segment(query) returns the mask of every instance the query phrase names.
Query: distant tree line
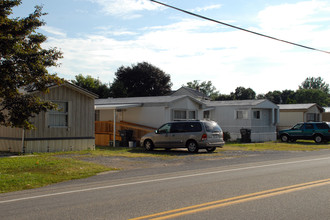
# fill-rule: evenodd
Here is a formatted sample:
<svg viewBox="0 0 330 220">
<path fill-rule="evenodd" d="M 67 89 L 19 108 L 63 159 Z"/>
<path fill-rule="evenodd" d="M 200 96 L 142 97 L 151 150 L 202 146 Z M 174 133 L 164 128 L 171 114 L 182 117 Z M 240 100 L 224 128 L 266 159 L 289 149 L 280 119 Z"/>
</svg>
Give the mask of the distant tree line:
<svg viewBox="0 0 330 220">
<path fill-rule="evenodd" d="M 126 67 L 122 66 L 116 71 L 113 83 L 104 84 L 99 79 L 95 79 L 90 76 L 77 75 L 75 80 L 72 80 L 73 83 L 97 94 L 100 98 L 115 97 L 113 98 L 124 97 L 160 96 L 170 94 L 172 85 L 170 75 L 156 67 L 146 62 L 142 62 L 130 67 Z M 194 80 L 182 86 L 197 89 L 213 100 L 219 101 L 224 100 L 238 100 L 261 99 L 267 99 L 276 104 L 316 103 L 322 106 L 330 106 L 329 84 L 328 84 L 320 77 L 309 77 L 304 80 L 296 91 L 290 90 L 276 91 L 270 91 L 265 94 L 257 94 L 252 88 L 238 87 L 229 94 L 221 94 L 210 81 L 202 81 Z"/>
</svg>

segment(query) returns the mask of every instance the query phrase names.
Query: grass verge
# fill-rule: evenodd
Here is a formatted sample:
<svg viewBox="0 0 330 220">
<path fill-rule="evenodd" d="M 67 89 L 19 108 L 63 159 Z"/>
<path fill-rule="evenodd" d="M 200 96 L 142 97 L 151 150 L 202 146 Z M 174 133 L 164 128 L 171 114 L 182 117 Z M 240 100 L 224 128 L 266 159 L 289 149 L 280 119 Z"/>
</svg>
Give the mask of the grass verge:
<svg viewBox="0 0 330 220">
<path fill-rule="evenodd" d="M 303 140 L 292 143 L 282 142 L 276 141 L 272 142 L 256 143 L 228 143 L 221 149 L 218 151 L 231 150 L 235 150 L 254 151 L 306 151 L 313 151 L 317 150 L 330 149 L 330 145 L 329 143 L 317 144 L 313 141 Z"/>
<path fill-rule="evenodd" d="M 107 167 L 69 158 L 59 158 L 51 155 L 43 154 L 44 155 L 28 156 L 23 156 L 0 158 L 0 193 L 36 188 L 59 182 L 75 179 L 85 178 L 96 174 L 100 172 L 106 171 L 111 169 Z"/>
<path fill-rule="evenodd" d="M 185 151 L 171 151 L 159 150 L 146 152 L 141 148 L 104 147 L 99 147 L 94 151 L 65 152 L 53 153 L 48 153 L 11 157 L 0 157 L 0 193 L 36 188 L 64 181 L 89 177 L 101 172 L 108 171 L 113 169 L 102 165 L 83 161 L 82 159 L 86 157 L 96 157 L 100 156 L 111 157 L 119 156 L 124 157 L 158 157 L 164 159 L 174 158 L 179 157 L 193 155 Z M 258 143 L 228 143 L 222 148 L 216 150 L 215 154 L 225 151 L 264 151 L 268 150 L 275 151 L 309 151 L 326 149 L 330 149 L 330 144 L 316 144 L 311 141 L 300 141 L 293 143 L 272 142 Z M 205 153 L 205 155 L 215 155 Z"/>
</svg>

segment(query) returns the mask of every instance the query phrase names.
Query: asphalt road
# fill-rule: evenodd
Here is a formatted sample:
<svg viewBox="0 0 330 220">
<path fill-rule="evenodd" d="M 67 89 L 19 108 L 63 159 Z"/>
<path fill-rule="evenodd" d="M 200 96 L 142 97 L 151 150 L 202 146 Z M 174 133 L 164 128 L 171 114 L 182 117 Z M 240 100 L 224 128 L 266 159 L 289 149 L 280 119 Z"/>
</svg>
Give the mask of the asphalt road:
<svg viewBox="0 0 330 220">
<path fill-rule="evenodd" d="M 0 194 L 0 219 L 123 219 L 265 219 L 330 219 L 330 150 L 324 150 L 315 152 L 267 152 L 251 154 L 240 157 L 232 157 L 228 159 L 194 160 L 178 165 L 136 169 L 118 172 L 112 172 L 81 180 L 71 181 L 37 189 L 4 194 Z"/>
</svg>

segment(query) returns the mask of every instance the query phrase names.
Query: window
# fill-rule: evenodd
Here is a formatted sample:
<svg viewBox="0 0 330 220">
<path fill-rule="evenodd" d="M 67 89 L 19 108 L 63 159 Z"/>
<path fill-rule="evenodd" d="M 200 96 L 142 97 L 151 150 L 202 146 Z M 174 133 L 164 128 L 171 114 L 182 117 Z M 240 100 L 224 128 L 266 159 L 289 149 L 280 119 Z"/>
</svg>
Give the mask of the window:
<svg viewBox="0 0 330 220">
<path fill-rule="evenodd" d="M 164 125 L 158 129 L 158 133 L 162 134 L 163 133 L 169 133 L 171 129 L 171 124 L 169 123 Z"/>
<path fill-rule="evenodd" d="M 320 129 L 329 129 L 329 126 L 325 123 L 319 123 L 321 124 L 316 124 L 317 128 Z"/>
<path fill-rule="evenodd" d="M 220 127 L 217 123 L 213 122 L 205 122 L 204 124 L 207 132 L 220 132 L 222 131 Z"/>
<path fill-rule="evenodd" d="M 196 111 L 179 110 L 174 110 L 173 113 L 174 113 L 173 118 L 173 120 L 181 120 L 192 119 L 196 119 Z"/>
<path fill-rule="evenodd" d="M 260 111 L 259 110 L 257 111 L 253 111 L 253 115 L 254 119 L 260 119 Z"/>
<path fill-rule="evenodd" d="M 305 124 L 305 129 L 314 129 L 314 128 L 313 124 Z"/>
<path fill-rule="evenodd" d="M 185 123 L 173 123 L 171 127 L 171 133 L 178 133 L 185 132 Z"/>
<path fill-rule="evenodd" d="M 189 112 L 188 119 L 196 119 L 195 115 L 195 111 L 189 111 L 188 114 Z"/>
<path fill-rule="evenodd" d="M 203 118 L 206 119 L 210 119 L 210 111 L 204 111 L 203 114 Z"/>
<path fill-rule="evenodd" d="M 297 124 L 291 129 L 296 130 L 300 130 L 302 128 L 303 124 Z"/>
<path fill-rule="evenodd" d="M 53 103 L 57 104 L 57 110 L 53 110 L 49 111 L 48 116 L 48 127 L 68 127 L 68 102 L 55 102 Z"/>
<path fill-rule="evenodd" d="M 188 122 L 190 123 L 185 123 L 185 128 L 186 132 L 198 132 L 202 131 L 202 127 L 200 123 L 198 122 Z"/>
<path fill-rule="evenodd" d="M 318 122 L 320 119 L 319 114 L 313 113 L 307 113 L 307 121 L 310 122 Z"/>
<path fill-rule="evenodd" d="M 236 111 L 236 119 L 248 119 L 248 111 L 246 110 L 240 110 Z"/>
<path fill-rule="evenodd" d="M 174 110 L 174 120 L 186 119 L 186 111 L 178 110 Z"/>
</svg>

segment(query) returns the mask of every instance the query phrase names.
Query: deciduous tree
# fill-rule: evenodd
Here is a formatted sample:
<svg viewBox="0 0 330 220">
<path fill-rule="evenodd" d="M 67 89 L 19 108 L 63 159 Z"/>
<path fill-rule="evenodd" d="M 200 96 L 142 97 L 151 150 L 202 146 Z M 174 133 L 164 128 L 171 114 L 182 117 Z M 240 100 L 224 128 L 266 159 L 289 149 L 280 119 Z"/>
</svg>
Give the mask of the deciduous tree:
<svg viewBox="0 0 330 220">
<path fill-rule="evenodd" d="M 299 86 L 299 89 L 317 89 L 322 91 L 326 93 L 329 93 L 329 84 L 328 84 L 320 77 L 309 77 L 305 79 L 306 80 L 302 82 L 301 86 Z"/>
<path fill-rule="evenodd" d="M 96 79 L 89 75 L 88 75 L 85 77 L 81 74 L 75 76 L 75 80 L 71 80 L 72 83 L 85 89 L 98 95 L 100 99 L 101 98 L 106 98 L 110 96 L 110 87 L 106 84 L 102 83 L 99 79 Z"/>
<path fill-rule="evenodd" d="M 216 90 L 215 86 L 213 86 L 211 81 L 204 81 L 200 83 L 198 80 L 194 80 L 193 82 L 188 82 L 187 85 L 190 88 L 197 89 L 204 93 L 205 95 L 209 97 L 213 100 L 214 100 L 219 96 L 219 92 Z"/>
<path fill-rule="evenodd" d="M 0 102 L 0 125 L 20 127 L 30 129 L 34 127 L 29 121 L 29 119 L 42 111 L 55 108 L 56 106 L 50 102 L 44 101 L 37 97 L 25 91 L 36 91 L 47 92 L 49 84 L 59 84 L 63 81 L 54 74 L 49 74 L 47 68 L 53 66 L 57 66 L 56 61 L 63 56 L 56 48 L 44 49 L 40 46 L 47 38 L 43 35 L 36 32 L 39 27 L 45 24 L 40 18 L 44 15 L 40 6 L 36 6 L 34 12 L 27 17 L 23 18 L 10 18 L 13 7 L 21 5 L 21 0 L 2 0 L 0 3 Z"/>
<path fill-rule="evenodd" d="M 116 76 L 112 85 L 111 86 L 111 95 L 114 97 L 131 97 L 154 96 L 160 96 L 168 94 L 171 90 L 172 83 L 171 82 L 170 76 L 160 69 L 146 62 L 142 62 L 132 66 L 128 67 L 121 66 L 115 74 Z"/>
<path fill-rule="evenodd" d="M 238 87 L 236 88 L 234 93 L 231 93 L 231 95 L 233 98 L 233 100 L 249 100 L 254 99 L 256 98 L 256 94 L 251 88 L 247 88 L 247 89 L 243 87 Z"/>
</svg>

